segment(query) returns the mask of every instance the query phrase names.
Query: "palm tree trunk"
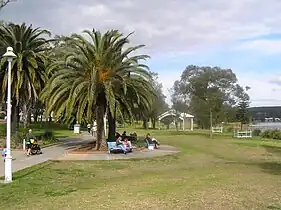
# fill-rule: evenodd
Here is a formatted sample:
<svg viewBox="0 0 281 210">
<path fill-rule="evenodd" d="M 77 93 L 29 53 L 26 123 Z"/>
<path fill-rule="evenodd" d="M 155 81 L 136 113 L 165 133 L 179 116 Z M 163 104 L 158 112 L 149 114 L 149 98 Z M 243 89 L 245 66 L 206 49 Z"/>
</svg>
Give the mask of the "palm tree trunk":
<svg viewBox="0 0 281 210">
<path fill-rule="evenodd" d="M 152 125 L 153 129 L 156 129 L 156 119 L 154 118 L 152 118 Z"/>
<path fill-rule="evenodd" d="M 147 119 L 143 119 L 143 129 L 148 129 L 148 123 Z"/>
<path fill-rule="evenodd" d="M 108 131 L 108 140 L 111 141 L 115 141 L 116 125 L 116 106 L 115 104 L 115 108 L 113 116 L 112 115 L 110 111 L 108 111 L 108 126 L 109 124 Z"/>
<path fill-rule="evenodd" d="M 96 150 L 105 149 L 107 148 L 107 143 L 105 138 L 104 127 L 104 122 L 105 106 L 103 105 L 98 105 L 96 108 L 96 112 L 97 130 L 96 146 Z"/>
</svg>

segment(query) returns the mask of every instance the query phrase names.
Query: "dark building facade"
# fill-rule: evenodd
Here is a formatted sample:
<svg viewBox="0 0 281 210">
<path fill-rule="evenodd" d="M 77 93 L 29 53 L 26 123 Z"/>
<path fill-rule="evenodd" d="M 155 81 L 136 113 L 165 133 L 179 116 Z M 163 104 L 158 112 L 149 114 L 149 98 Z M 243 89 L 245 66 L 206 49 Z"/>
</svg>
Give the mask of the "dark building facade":
<svg viewBox="0 0 281 210">
<path fill-rule="evenodd" d="M 271 106 L 269 107 L 253 107 L 249 108 L 250 117 L 251 116 L 253 121 L 258 121 L 265 122 L 267 121 L 278 122 L 276 121 L 280 122 L 281 116 L 281 106 Z"/>
</svg>

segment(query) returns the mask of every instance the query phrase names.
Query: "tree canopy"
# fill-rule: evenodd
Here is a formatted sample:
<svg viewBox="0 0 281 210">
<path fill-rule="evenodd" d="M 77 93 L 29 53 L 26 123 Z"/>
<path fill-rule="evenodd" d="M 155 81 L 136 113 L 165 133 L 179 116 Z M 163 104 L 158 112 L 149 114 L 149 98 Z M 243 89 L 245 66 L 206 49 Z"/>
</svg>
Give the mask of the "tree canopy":
<svg viewBox="0 0 281 210">
<path fill-rule="evenodd" d="M 225 119 L 225 113 L 224 111 L 226 107 L 234 107 L 238 105 L 240 99 L 247 96 L 244 89 L 238 83 L 236 76 L 231 69 L 222 69 L 218 67 L 199 66 L 189 65 L 183 72 L 179 81 L 175 81 L 173 88 L 173 100 L 174 106 L 185 105 L 189 105 L 185 108 L 192 112 L 195 116 L 198 124 L 203 128 L 208 128 L 210 125 L 210 112 L 212 113 L 213 123 L 217 124 L 221 122 Z"/>
<path fill-rule="evenodd" d="M 130 55 L 135 51 L 145 45 L 141 45 L 125 48 L 125 45 L 129 43 L 129 36 L 124 36 L 116 30 L 110 30 L 103 34 L 99 31 L 83 31 L 89 38 L 88 40 L 84 35 L 74 34 L 69 38 L 71 43 L 67 49 L 67 53 L 53 64 L 56 66 L 55 72 L 48 81 L 42 94 L 42 98 L 46 104 L 47 113 L 54 112 L 57 117 L 64 112 L 67 117 L 73 116 L 73 111 L 76 106 L 75 116 L 79 123 L 85 117 L 89 123 L 97 119 L 99 148 L 104 139 L 103 126 L 103 120 L 105 113 L 109 114 L 111 118 L 116 118 L 116 112 L 122 113 L 121 109 L 125 110 L 131 117 L 132 102 L 139 106 L 150 107 L 153 99 L 154 89 L 151 83 L 151 76 L 146 65 L 139 62 L 150 57 L 146 55 Z"/>
</svg>

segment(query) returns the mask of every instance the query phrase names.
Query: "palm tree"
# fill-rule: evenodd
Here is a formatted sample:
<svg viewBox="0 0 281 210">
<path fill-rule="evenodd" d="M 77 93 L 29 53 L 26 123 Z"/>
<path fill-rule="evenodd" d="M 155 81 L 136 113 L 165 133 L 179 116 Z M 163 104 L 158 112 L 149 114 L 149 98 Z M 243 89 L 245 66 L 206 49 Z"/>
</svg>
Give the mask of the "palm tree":
<svg viewBox="0 0 281 210">
<path fill-rule="evenodd" d="M 67 116 L 71 116 L 75 107 L 77 107 L 76 118 L 80 123 L 85 116 L 88 122 L 92 122 L 95 118 L 97 122 L 97 151 L 102 147 L 106 147 L 103 119 L 106 113 L 110 113 L 111 116 L 115 116 L 115 111 L 120 110 L 120 106 L 127 107 L 128 112 L 130 110 L 129 103 L 125 96 L 128 90 L 135 83 L 136 94 L 138 93 L 137 89 L 147 87 L 140 84 L 149 84 L 150 80 L 150 75 L 147 70 L 148 67 L 138 62 L 149 57 L 146 55 L 140 55 L 130 56 L 132 52 L 138 50 L 142 45 L 125 49 L 124 46 L 129 43 L 129 35 L 125 37 L 116 30 L 112 30 L 108 31 L 104 34 L 98 31 L 85 31 L 83 32 L 90 38 L 76 34 L 71 35 L 72 44 L 69 45 L 70 49 L 66 48 L 66 54 L 65 59 L 57 61 L 58 67 L 46 86 L 42 94 L 42 98 L 46 103 L 48 113 L 52 111 L 58 116 L 64 112 Z M 129 75 L 133 75 L 134 81 Z M 141 95 L 138 100 L 141 100 Z"/>
<path fill-rule="evenodd" d="M 21 105 L 27 109 L 37 100 L 39 93 L 43 88 L 45 83 L 46 77 L 44 64 L 45 60 L 45 52 L 49 49 L 48 40 L 43 36 L 50 35 L 49 31 L 38 28 L 32 28 L 32 25 L 28 26 L 24 23 L 20 25 L 9 23 L 0 26 L 0 50 L 4 51 L 8 46 L 12 46 L 17 57 L 12 63 L 12 122 L 13 124 L 12 129 L 14 133 L 18 122 L 18 116 Z M 0 67 L 0 79 L 2 82 L 0 85 L 2 89 L 2 100 L 6 99 L 7 77 L 7 63 L 5 58 L 1 58 Z"/>
<path fill-rule="evenodd" d="M 144 112 L 150 110 L 153 104 L 154 100 L 156 96 L 155 91 L 152 84 L 152 78 L 149 72 L 145 75 L 140 75 L 135 73 L 135 74 L 126 75 L 124 78 L 127 78 L 123 82 L 123 86 L 126 85 L 126 93 L 122 87 L 115 85 L 114 91 L 115 89 L 115 96 L 116 104 L 114 115 L 110 111 L 108 114 L 108 121 L 109 127 L 108 132 L 108 136 L 109 140 L 114 139 L 116 130 L 116 116 L 118 111 L 120 117 L 123 113 L 127 116 L 132 120 L 136 117 L 134 111 L 136 107 L 140 108 Z"/>
</svg>

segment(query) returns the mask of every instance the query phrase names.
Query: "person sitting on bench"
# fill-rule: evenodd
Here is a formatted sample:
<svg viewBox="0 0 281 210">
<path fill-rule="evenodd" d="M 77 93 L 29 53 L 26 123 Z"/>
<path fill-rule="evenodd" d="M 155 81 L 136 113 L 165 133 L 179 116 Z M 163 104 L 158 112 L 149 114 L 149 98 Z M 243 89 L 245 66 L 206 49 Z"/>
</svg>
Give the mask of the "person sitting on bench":
<svg viewBox="0 0 281 210">
<path fill-rule="evenodd" d="M 128 151 L 132 151 L 132 146 L 130 140 L 129 142 L 127 138 L 126 137 L 123 141 L 123 144 L 127 152 Z"/>
<path fill-rule="evenodd" d="M 124 139 L 127 135 L 125 130 L 122 134 L 122 136 Z"/>
<path fill-rule="evenodd" d="M 120 135 L 116 140 L 116 146 L 121 149 L 124 153 L 125 155 L 127 152 L 127 151 L 123 143 L 122 138 Z"/>
<path fill-rule="evenodd" d="M 116 132 L 115 135 L 116 140 L 117 139 L 121 136 L 120 133 Z"/>
<path fill-rule="evenodd" d="M 147 133 L 145 140 L 147 143 L 148 144 L 153 144 L 155 149 L 157 149 L 160 144 L 156 139 L 156 138 L 151 137 L 150 133 Z"/>
</svg>

